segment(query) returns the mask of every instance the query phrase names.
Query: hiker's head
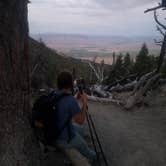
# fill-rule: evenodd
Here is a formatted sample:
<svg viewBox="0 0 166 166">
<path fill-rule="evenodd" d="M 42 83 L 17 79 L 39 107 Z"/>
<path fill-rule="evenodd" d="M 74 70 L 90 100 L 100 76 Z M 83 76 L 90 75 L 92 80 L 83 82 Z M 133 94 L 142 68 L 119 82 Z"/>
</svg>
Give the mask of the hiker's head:
<svg viewBox="0 0 166 166">
<path fill-rule="evenodd" d="M 58 76 L 57 81 L 57 85 L 59 90 L 68 89 L 72 90 L 73 86 L 73 79 L 71 73 L 69 72 L 63 71 L 65 72 L 61 72 Z"/>
</svg>

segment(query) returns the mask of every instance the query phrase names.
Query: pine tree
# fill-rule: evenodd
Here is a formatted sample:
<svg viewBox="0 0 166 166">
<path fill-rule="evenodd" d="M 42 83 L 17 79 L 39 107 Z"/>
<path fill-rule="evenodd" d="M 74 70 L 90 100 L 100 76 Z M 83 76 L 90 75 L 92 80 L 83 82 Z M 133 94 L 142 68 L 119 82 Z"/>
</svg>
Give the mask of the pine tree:
<svg viewBox="0 0 166 166">
<path fill-rule="evenodd" d="M 148 56 L 149 52 L 148 48 L 145 42 L 142 46 L 141 50 L 139 52 L 138 56 Z"/>
<path fill-rule="evenodd" d="M 136 58 L 136 60 L 134 68 L 134 72 L 137 73 L 141 74 L 149 72 L 150 68 L 149 67 L 149 58 L 148 54 L 149 54 L 148 48 L 145 42 L 142 46 L 141 50 L 139 52 Z"/>
<path fill-rule="evenodd" d="M 125 53 L 127 54 L 125 55 L 123 65 L 126 72 L 125 74 L 127 75 L 128 74 L 131 72 L 132 64 L 131 58 L 129 53 Z"/>
<path fill-rule="evenodd" d="M 116 59 L 115 61 L 116 56 L 115 52 L 113 52 L 112 57 L 113 61 L 112 59 L 112 65 L 115 65 Z"/>
<path fill-rule="evenodd" d="M 119 70 L 122 68 L 123 63 L 122 54 L 120 54 L 117 58 L 115 65 L 115 68 Z"/>
<path fill-rule="evenodd" d="M 116 62 L 115 67 L 114 67 L 117 74 L 117 77 L 122 77 L 125 73 L 125 69 L 123 63 L 123 54 L 122 56 L 121 52 L 117 58 Z"/>
</svg>

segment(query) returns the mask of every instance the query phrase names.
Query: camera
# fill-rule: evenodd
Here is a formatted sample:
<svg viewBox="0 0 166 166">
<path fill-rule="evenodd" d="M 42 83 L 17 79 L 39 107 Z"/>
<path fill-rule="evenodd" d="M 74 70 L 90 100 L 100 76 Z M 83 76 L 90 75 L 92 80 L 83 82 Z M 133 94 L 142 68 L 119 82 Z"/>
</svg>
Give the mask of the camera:
<svg viewBox="0 0 166 166">
<path fill-rule="evenodd" d="M 84 90 L 85 92 L 86 89 L 86 84 L 84 79 L 83 78 L 79 78 L 81 79 L 76 80 L 76 86 L 78 91 L 82 94 Z"/>
</svg>

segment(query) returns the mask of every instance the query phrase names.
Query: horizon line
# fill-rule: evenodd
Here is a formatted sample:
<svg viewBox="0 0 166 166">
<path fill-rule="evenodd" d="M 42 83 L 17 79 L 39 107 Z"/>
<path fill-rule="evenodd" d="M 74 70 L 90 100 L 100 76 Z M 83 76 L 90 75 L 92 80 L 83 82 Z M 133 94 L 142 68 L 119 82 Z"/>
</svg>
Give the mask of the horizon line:
<svg viewBox="0 0 166 166">
<path fill-rule="evenodd" d="M 45 32 L 41 33 L 29 33 L 31 37 L 31 35 L 36 35 L 40 36 L 41 35 L 64 35 L 68 36 L 66 35 L 77 36 L 82 36 L 97 37 L 129 37 L 127 38 L 134 37 L 162 37 L 159 35 L 112 35 L 108 34 L 110 35 L 98 34 L 92 34 L 78 33 L 70 33 L 56 32 Z"/>
</svg>

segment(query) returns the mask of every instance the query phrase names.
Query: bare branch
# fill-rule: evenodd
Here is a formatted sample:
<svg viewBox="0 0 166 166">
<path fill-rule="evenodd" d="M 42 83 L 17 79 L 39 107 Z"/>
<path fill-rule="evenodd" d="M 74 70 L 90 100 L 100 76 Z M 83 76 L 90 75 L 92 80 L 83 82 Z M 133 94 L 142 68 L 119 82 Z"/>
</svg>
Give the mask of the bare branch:
<svg viewBox="0 0 166 166">
<path fill-rule="evenodd" d="M 105 77 L 104 76 L 104 70 L 105 72 L 104 68 L 105 68 L 104 64 L 104 60 L 102 60 L 100 64 L 96 64 L 95 62 L 97 57 L 96 56 L 93 60 L 93 62 L 89 62 L 89 65 L 92 70 L 93 71 L 95 75 L 98 80 L 99 83 L 101 83 L 107 78 Z"/>
<path fill-rule="evenodd" d="M 161 28 L 157 25 L 156 28 L 157 26 L 157 31 L 159 31 L 161 35 L 163 35 L 164 37 L 165 34 Z"/>
<path fill-rule="evenodd" d="M 159 40 L 154 39 L 154 42 L 160 44 L 163 42 L 162 40 L 158 41 Z"/>
<path fill-rule="evenodd" d="M 161 47 L 163 45 L 158 43 L 158 45 L 156 42 L 156 45 Z"/>
<path fill-rule="evenodd" d="M 155 9 L 154 12 L 154 18 L 158 25 L 162 27 L 165 31 L 166 30 L 166 26 L 161 23 L 158 19 L 157 13 Z"/>
<path fill-rule="evenodd" d="M 158 9 L 162 8 L 162 6 L 159 2 L 159 5 L 155 7 L 145 10 L 144 13 L 145 13 L 157 10 Z"/>
<path fill-rule="evenodd" d="M 154 41 L 157 46 L 162 46 L 162 41 L 157 41 L 155 38 Z"/>
<path fill-rule="evenodd" d="M 89 65 L 94 72 L 98 80 L 100 80 L 100 77 L 95 68 L 92 64 L 93 63 L 89 62 Z"/>
</svg>

